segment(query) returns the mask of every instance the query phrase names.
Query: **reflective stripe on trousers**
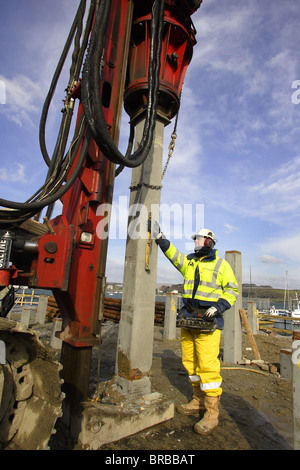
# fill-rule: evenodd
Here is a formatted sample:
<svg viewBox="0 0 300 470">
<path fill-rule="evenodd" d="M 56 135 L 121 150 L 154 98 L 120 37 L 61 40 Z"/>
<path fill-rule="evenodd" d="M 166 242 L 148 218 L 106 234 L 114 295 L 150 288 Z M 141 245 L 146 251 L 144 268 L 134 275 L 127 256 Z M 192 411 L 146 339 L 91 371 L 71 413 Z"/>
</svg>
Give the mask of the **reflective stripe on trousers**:
<svg viewBox="0 0 300 470">
<path fill-rule="evenodd" d="M 193 385 L 200 385 L 201 390 L 208 396 L 219 396 L 222 392 L 221 386 L 222 382 L 222 378 L 220 374 L 220 362 L 218 358 L 221 334 L 221 330 L 217 329 L 211 333 L 200 333 L 196 330 L 187 329 L 181 328 L 181 340 L 182 362 L 189 376 L 189 378 Z"/>
</svg>

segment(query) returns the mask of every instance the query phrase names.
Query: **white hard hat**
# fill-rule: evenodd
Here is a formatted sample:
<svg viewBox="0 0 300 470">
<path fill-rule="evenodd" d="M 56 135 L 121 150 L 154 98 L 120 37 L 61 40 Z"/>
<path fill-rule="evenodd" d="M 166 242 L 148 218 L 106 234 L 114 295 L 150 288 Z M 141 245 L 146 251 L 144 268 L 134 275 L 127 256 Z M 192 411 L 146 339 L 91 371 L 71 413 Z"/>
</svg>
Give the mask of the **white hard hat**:
<svg viewBox="0 0 300 470">
<path fill-rule="evenodd" d="M 215 244 L 217 240 L 213 232 L 210 230 L 203 228 L 202 228 L 195 234 L 191 237 L 191 238 L 195 240 L 196 236 L 202 236 L 207 238 L 211 238 L 214 242 Z"/>
</svg>

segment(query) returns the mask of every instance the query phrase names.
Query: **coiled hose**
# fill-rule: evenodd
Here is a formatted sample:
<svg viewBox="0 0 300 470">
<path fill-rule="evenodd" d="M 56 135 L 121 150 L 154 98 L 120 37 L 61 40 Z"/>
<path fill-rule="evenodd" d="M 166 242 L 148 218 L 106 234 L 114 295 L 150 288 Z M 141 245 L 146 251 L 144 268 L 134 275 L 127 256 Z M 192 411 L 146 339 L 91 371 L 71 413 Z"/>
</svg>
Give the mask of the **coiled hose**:
<svg viewBox="0 0 300 470">
<path fill-rule="evenodd" d="M 127 156 L 123 156 L 115 144 L 107 128 L 103 112 L 100 91 L 100 76 L 99 72 L 101 59 L 103 52 L 105 37 L 105 33 L 111 2 L 111 0 L 105 0 L 100 6 L 97 12 L 91 42 L 83 70 L 82 81 L 82 103 L 83 109 L 91 135 L 102 152 L 110 161 L 129 167 L 136 167 L 142 164 L 148 156 L 152 143 L 155 125 L 159 84 L 160 60 L 161 51 L 165 0 L 155 0 L 152 11 L 150 50 L 148 73 L 149 81 L 149 90 L 145 124 L 142 139 L 138 148 L 132 155 Z"/>
</svg>

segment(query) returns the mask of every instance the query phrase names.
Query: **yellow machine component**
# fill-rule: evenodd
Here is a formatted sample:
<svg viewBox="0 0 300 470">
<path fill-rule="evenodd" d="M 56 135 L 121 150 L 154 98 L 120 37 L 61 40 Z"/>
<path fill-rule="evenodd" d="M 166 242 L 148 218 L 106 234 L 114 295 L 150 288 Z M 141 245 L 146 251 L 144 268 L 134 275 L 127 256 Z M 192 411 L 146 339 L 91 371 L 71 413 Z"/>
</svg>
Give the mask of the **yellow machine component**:
<svg viewBox="0 0 300 470">
<path fill-rule="evenodd" d="M 149 260 L 151 248 L 151 242 L 152 244 L 151 235 L 151 213 L 149 213 L 148 222 L 147 242 L 146 249 L 145 268 L 146 271 L 149 271 Z"/>
</svg>

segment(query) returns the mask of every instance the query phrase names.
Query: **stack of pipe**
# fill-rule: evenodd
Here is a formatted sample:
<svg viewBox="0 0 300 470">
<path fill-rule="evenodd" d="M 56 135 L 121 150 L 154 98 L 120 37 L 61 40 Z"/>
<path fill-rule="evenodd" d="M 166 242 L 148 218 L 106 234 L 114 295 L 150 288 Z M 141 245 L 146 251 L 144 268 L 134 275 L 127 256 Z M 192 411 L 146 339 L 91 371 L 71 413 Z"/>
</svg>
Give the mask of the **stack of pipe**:
<svg viewBox="0 0 300 470">
<path fill-rule="evenodd" d="M 159 301 L 155 302 L 155 324 L 164 324 L 165 305 L 165 302 L 157 302 Z"/>
<path fill-rule="evenodd" d="M 120 299 L 105 297 L 104 302 L 104 320 L 111 320 L 117 323 L 120 321 L 121 311 L 121 304 L 122 300 Z M 155 321 L 154 319 L 155 324 L 164 324 L 165 302 L 155 302 Z"/>
<path fill-rule="evenodd" d="M 50 296 L 48 299 L 48 301 L 46 313 L 46 318 L 48 321 L 52 321 L 52 320 L 60 317 L 60 311 L 57 304 L 54 296 Z"/>
<path fill-rule="evenodd" d="M 111 320 L 117 323 L 120 321 L 121 311 L 121 306 L 122 300 L 117 298 L 105 297 L 104 302 L 104 320 Z M 60 317 L 60 311 L 57 304 L 54 296 L 50 296 L 48 299 L 47 311 L 46 315 L 48 321 L 52 321 L 54 319 Z M 155 318 L 154 320 L 155 324 L 164 324 L 165 302 L 155 302 Z"/>
<path fill-rule="evenodd" d="M 114 298 L 110 297 L 105 297 L 104 302 L 104 320 L 107 319 L 113 320 L 115 322 L 119 322 L 121 313 L 121 299 Z"/>
</svg>

